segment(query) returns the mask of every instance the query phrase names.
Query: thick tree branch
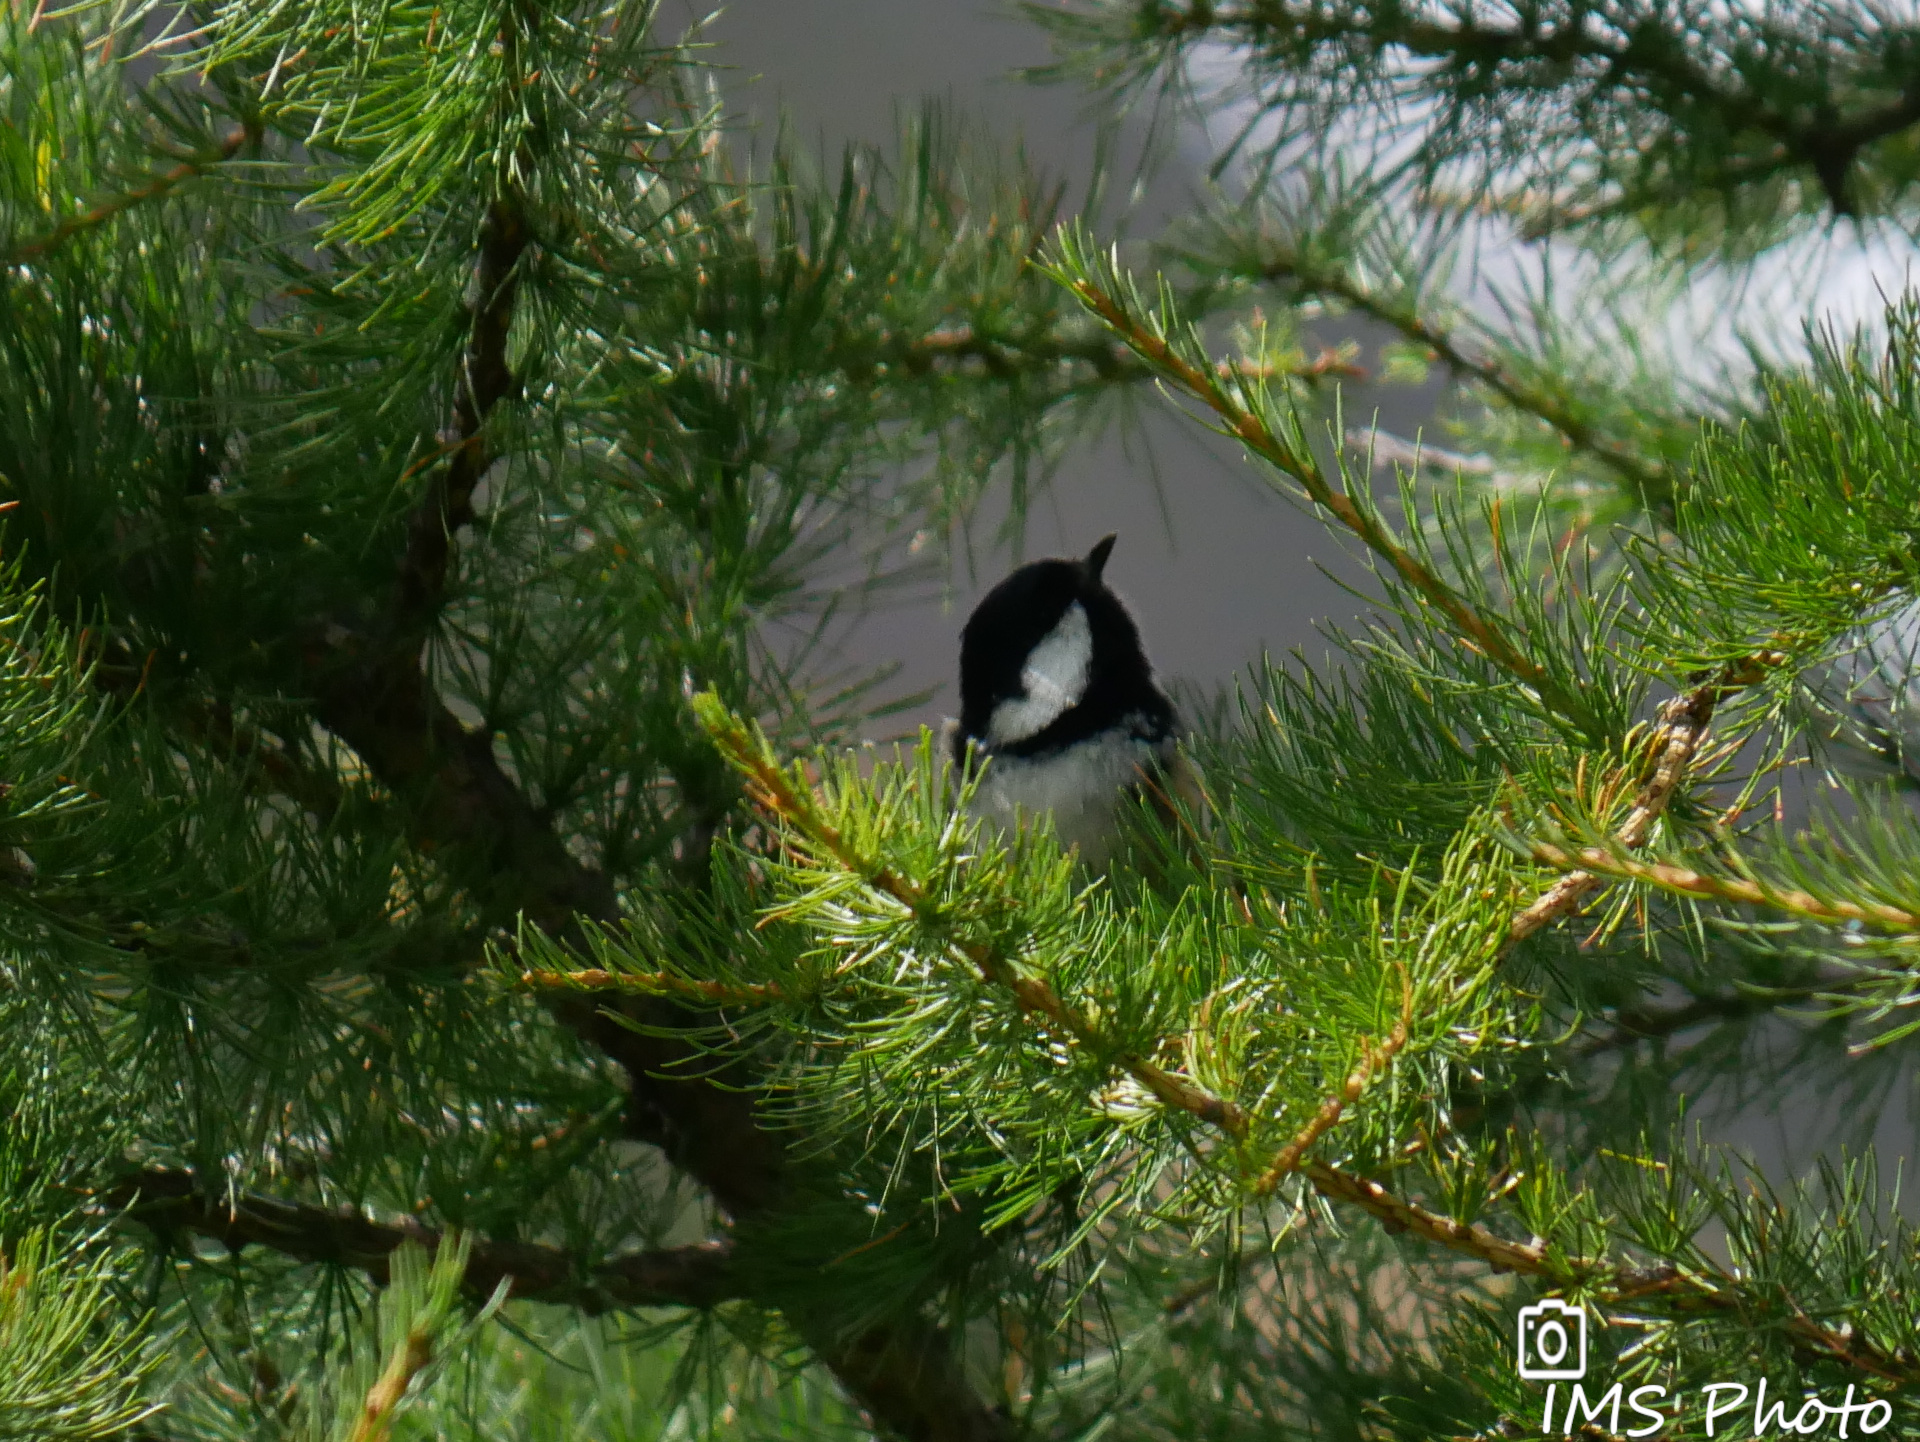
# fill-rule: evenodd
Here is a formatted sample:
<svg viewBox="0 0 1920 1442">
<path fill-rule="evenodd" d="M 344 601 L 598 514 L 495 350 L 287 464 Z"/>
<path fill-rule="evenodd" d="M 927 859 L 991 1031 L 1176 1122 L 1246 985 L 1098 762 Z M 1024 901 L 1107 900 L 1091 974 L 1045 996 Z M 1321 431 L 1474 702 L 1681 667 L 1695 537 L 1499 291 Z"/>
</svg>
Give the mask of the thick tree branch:
<svg viewBox="0 0 1920 1442">
<path fill-rule="evenodd" d="M 509 196 L 493 203 L 482 232 L 470 333 L 455 390 L 456 446 L 411 516 L 391 606 L 365 631 L 326 626 L 311 641 L 307 657 L 321 723 L 349 744 L 407 809 L 410 839 L 488 897 L 504 918 L 518 914 L 551 935 L 578 937 L 581 918 L 611 926 L 621 915 L 611 880 L 575 855 L 499 764 L 489 733 L 468 731 L 433 690 L 423 665 L 423 645 L 446 594 L 456 536 L 473 518 L 473 493 L 493 460 L 483 429 L 492 410 L 518 391 L 506 357 L 520 270 L 531 241 L 528 219 Z M 663 997 L 555 998 L 554 1010 L 576 1033 L 620 1063 L 631 1081 L 628 1127 L 705 1186 L 720 1207 L 738 1220 L 777 1214 L 789 1198 L 788 1158 L 782 1139 L 757 1125 L 749 1078 L 716 1074 L 710 1057 L 682 1038 L 701 1018 Z M 914 1442 L 995 1442 L 1009 1433 L 1006 1419 L 985 1406 L 960 1371 L 942 1330 L 910 1314 L 849 1324 L 830 1295 L 812 1307 L 789 1306 L 789 1317 L 818 1357 L 880 1428 Z"/>
<path fill-rule="evenodd" d="M 190 1170 L 152 1168 L 133 1175 L 91 1199 L 95 1210 L 123 1214 L 156 1232 L 183 1231 L 217 1240 L 232 1251 L 254 1244 L 302 1261 L 349 1267 L 386 1286 L 393 1251 L 410 1240 L 435 1253 L 442 1234 L 415 1222 L 380 1224 L 351 1209 L 332 1209 L 250 1194 L 212 1196 Z M 711 1243 L 625 1254 L 588 1267 L 568 1251 L 543 1244 L 475 1239 L 465 1276 L 464 1291 L 477 1302 L 487 1299 L 502 1280 L 510 1282 L 509 1297 L 570 1306 L 594 1316 L 616 1308 L 670 1306 L 706 1308 L 740 1294 L 727 1243 Z"/>
</svg>

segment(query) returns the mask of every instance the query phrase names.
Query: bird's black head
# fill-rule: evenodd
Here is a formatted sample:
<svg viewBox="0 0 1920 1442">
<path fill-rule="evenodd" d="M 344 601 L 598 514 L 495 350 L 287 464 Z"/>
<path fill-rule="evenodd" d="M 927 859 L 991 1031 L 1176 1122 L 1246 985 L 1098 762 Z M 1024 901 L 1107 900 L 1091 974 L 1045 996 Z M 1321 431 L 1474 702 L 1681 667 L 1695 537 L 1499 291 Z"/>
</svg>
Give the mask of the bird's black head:
<svg viewBox="0 0 1920 1442">
<path fill-rule="evenodd" d="M 1134 621 L 1101 577 L 1116 537 L 1107 536 L 1083 560 L 1047 559 L 1024 565 L 992 589 L 976 607 L 961 633 L 961 712 L 958 746 L 963 750 L 970 741 L 998 754 L 1033 756 L 1060 749 L 1125 723 L 1144 739 L 1160 740 L 1175 731 L 1173 707 L 1155 684 Z"/>
</svg>

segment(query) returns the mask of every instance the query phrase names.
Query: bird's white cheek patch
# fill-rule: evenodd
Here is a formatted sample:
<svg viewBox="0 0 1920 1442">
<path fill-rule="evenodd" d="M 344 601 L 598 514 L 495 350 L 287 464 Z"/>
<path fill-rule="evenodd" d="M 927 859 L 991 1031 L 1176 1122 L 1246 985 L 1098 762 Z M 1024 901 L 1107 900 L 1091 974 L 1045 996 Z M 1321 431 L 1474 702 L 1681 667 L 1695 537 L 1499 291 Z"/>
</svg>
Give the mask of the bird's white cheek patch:
<svg viewBox="0 0 1920 1442">
<path fill-rule="evenodd" d="M 1055 627 L 1030 653 L 1022 672 L 1023 697 L 1006 700 L 996 706 L 989 720 L 988 742 L 995 745 L 1016 743 L 1036 735 L 1080 701 L 1088 682 L 1092 649 L 1090 626 L 1083 606 L 1077 601 L 1069 607 Z"/>
</svg>

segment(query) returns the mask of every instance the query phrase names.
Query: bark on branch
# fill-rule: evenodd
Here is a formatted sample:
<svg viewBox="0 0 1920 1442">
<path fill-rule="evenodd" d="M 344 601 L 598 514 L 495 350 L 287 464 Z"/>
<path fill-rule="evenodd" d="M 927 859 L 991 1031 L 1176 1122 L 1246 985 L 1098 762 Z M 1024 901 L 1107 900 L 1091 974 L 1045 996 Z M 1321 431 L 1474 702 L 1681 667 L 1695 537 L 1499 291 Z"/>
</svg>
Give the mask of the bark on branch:
<svg viewBox="0 0 1920 1442">
<path fill-rule="evenodd" d="M 406 1241 L 418 1243 L 431 1254 L 437 1251 L 442 1234 L 415 1222 L 379 1223 L 352 1209 L 334 1209 L 251 1194 L 214 1195 L 191 1170 L 151 1168 L 132 1175 L 91 1199 L 94 1209 L 127 1216 L 156 1232 L 182 1231 L 214 1239 L 233 1252 L 254 1244 L 304 1262 L 341 1265 L 364 1273 L 379 1285 L 387 1285 L 392 1254 Z M 513 1298 L 571 1306 L 593 1316 L 618 1308 L 672 1306 L 705 1308 L 739 1295 L 729 1244 L 716 1242 L 618 1255 L 589 1267 L 564 1249 L 540 1244 L 475 1238 L 463 1286 L 473 1300 L 485 1301 L 504 1279 Z"/>
<path fill-rule="evenodd" d="M 1343 272 L 1313 267 L 1295 258 L 1269 260 L 1260 270 L 1266 280 L 1285 280 L 1303 294 L 1337 299 L 1430 351 L 1457 377 L 1477 382 L 1516 410 L 1534 416 L 1558 431 L 1566 442 L 1615 473 L 1642 504 L 1670 512 L 1674 501 L 1672 479 L 1663 467 L 1648 464 L 1636 451 L 1603 434 L 1557 396 L 1532 386 L 1491 359 L 1473 353 L 1452 331 L 1410 305 L 1393 305 Z"/>
<path fill-rule="evenodd" d="M 1622 849 L 1638 848 L 1645 842 L 1654 825 L 1684 785 L 1693 760 L 1703 746 L 1715 710 L 1724 697 L 1755 683 L 1771 668 L 1787 659 L 1779 653 L 1770 652 L 1728 666 L 1706 681 L 1663 705 L 1647 750 L 1655 759 L 1654 769 L 1641 788 L 1634 807 L 1616 833 L 1615 840 Z M 1511 948 L 1549 925 L 1580 910 L 1602 879 L 1591 870 L 1573 869 L 1512 920 L 1507 945 Z"/>
<path fill-rule="evenodd" d="M 501 766 L 487 732 L 469 732 L 436 693 L 423 666 L 423 646 L 446 595 L 457 535 L 472 521 L 474 491 L 494 460 L 484 432 L 489 415 L 518 391 L 507 357 L 519 280 L 533 236 L 528 218 L 509 195 L 492 204 L 482 230 L 469 335 L 455 386 L 454 445 L 409 519 L 392 602 L 370 627 L 320 629 L 307 650 L 318 719 L 351 747 L 407 810 L 409 837 L 509 916 L 518 913 L 551 935 L 579 938 L 579 919 L 614 925 L 621 914 L 611 879 L 576 855 Z M 700 1016 L 663 997 L 561 997 L 554 999 L 555 1014 L 622 1066 L 630 1080 L 629 1132 L 658 1146 L 737 1220 L 778 1214 L 790 1198 L 785 1142 L 757 1125 L 749 1078 L 716 1074 L 711 1058 L 678 1035 L 698 1025 Z M 789 1309 L 789 1317 L 816 1355 L 881 1429 L 914 1442 L 997 1442 L 1010 1434 L 1007 1419 L 985 1405 L 962 1375 L 943 1330 L 913 1315 L 851 1321 L 828 1294 L 815 1306 Z"/>
</svg>

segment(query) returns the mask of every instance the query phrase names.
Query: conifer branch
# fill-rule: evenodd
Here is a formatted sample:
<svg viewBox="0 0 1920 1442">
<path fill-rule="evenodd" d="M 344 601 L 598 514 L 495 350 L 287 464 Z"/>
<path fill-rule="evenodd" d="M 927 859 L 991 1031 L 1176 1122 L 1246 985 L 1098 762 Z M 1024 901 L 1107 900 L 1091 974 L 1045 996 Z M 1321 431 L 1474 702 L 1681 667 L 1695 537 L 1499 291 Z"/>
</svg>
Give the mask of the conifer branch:
<svg viewBox="0 0 1920 1442">
<path fill-rule="evenodd" d="M 1711 680 L 1665 703 L 1645 749 L 1656 758 L 1653 773 L 1642 786 L 1633 809 L 1614 836 L 1619 848 L 1639 848 L 1685 782 L 1690 765 L 1704 743 L 1714 711 L 1725 696 L 1758 682 L 1767 671 L 1787 660 L 1780 652 L 1768 652 L 1727 666 Z M 1593 869 L 1573 869 L 1512 920 L 1506 945 L 1510 948 L 1557 921 L 1579 911 L 1601 880 Z"/>
<path fill-rule="evenodd" d="M 1299 1173 L 1324 1197 L 1370 1213 L 1392 1232 L 1409 1232 L 1504 1271 L 1535 1277 L 1557 1288 L 1580 1288 L 1605 1307 L 1659 1300 L 1676 1312 L 1721 1311 L 1752 1315 L 1779 1311 L 1779 1300 L 1750 1294 L 1735 1277 L 1691 1277 L 1670 1269 L 1628 1267 L 1600 1259 L 1561 1259 L 1542 1243 L 1515 1243 L 1477 1224 L 1460 1222 L 1400 1197 L 1380 1183 L 1312 1157 L 1309 1152 L 1405 1043 L 1411 1023 L 1412 991 L 1408 983 L 1396 1028 L 1381 1044 L 1363 1044 L 1361 1062 L 1255 1184 L 1256 1193 L 1269 1195 L 1288 1174 Z M 875 858 L 864 856 L 828 821 L 810 791 L 775 762 L 764 736 L 728 713 L 716 695 L 704 693 L 694 701 L 701 723 L 743 776 L 753 802 L 835 862 L 925 921 L 935 919 L 925 892 Z M 1761 661 L 1742 663 L 1667 705 L 1652 742 L 1659 759 L 1621 833 L 1639 843 L 1679 788 L 1720 698 L 1753 681 L 1778 658 L 1770 655 Z M 1900 1384 L 1920 1380 L 1920 1362 L 1905 1362 L 1849 1332 L 1823 1326 L 1790 1305 L 1783 1326 L 1795 1350 Z M 1060 1036 L 1096 1048 L 1101 1040 L 1091 1025 L 1042 983 L 1018 976 L 985 946 L 956 941 L 956 949 L 980 969 L 984 978 L 1012 989 L 1024 1008 L 1043 1017 Z M 1192 1089 L 1198 1096 L 1180 1095 L 1189 1084 L 1133 1057 L 1116 1063 L 1168 1106 L 1186 1111 L 1240 1142 L 1247 1135 L 1244 1114 L 1233 1104 Z"/>
<path fill-rule="evenodd" d="M 303 765 L 293 753 L 255 728 L 240 723 L 229 703 L 168 695 L 169 716 L 186 738 L 218 755 L 252 768 L 268 789 L 295 802 L 323 821 L 335 815 L 343 795 L 339 776 Z M 118 636 L 85 632 L 82 639 L 98 644 L 100 658 L 85 667 L 87 675 L 107 694 L 129 704 L 144 691 L 154 653 L 140 657 Z"/>
<path fill-rule="evenodd" d="M 858 380 L 871 377 L 881 366 L 923 377 L 940 366 L 970 360 L 977 361 L 989 374 L 1005 378 L 1028 371 L 1081 362 L 1106 381 L 1150 378 L 1151 373 L 1122 345 L 1095 338 L 1077 338 L 1050 332 L 1035 336 L 989 336 L 968 323 L 948 325 L 916 336 L 893 332 L 843 341 L 830 352 L 830 363 Z"/>
<path fill-rule="evenodd" d="M 554 936 L 577 935 L 581 918 L 611 926 L 621 916 L 610 878 L 580 860 L 499 764 L 487 731 L 469 732 L 435 692 L 421 664 L 422 637 L 442 603 L 457 533 L 473 519 L 472 493 L 494 459 L 483 434 L 490 411 L 518 388 L 506 359 L 520 270 L 531 233 L 514 197 L 495 199 L 482 229 L 471 330 L 455 386 L 455 432 L 461 442 L 410 517 L 391 613 L 369 634 L 322 627 L 308 658 L 320 681 L 316 712 L 406 804 L 410 840 L 484 884 L 495 902 Z M 783 1201 L 788 1158 L 782 1141 L 757 1125 L 749 1089 L 720 1083 L 684 1031 L 693 1018 L 667 998 L 631 997 L 617 1019 L 607 1006 L 556 998 L 556 1012 L 569 1027 L 623 1066 L 633 1091 L 629 1126 L 705 1186 L 719 1206 L 737 1219 L 770 1212 Z M 943 1331 L 917 1318 L 849 1326 L 833 1305 L 793 1311 L 792 1320 L 815 1354 L 880 1425 L 918 1442 L 981 1442 L 1005 1435 L 1005 1422 L 987 1409 L 958 1370 Z"/>
<path fill-rule="evenodd" d="M 1084 276 L 1063 275 L 1062 279 L 1079 299 L 1166 380 L 1188 393 L 1217 415 L 1229 433 L 1301 487 L 1308 496 L 1387 562 L 1407 585 L 1450 619 L 1461 638 L 1500 667 L 1551 700 L 1558 710 L 1578 710 L 1549 673 L 1507 640 L 1501 629 L 1392 536 L 1376 516 L 1330 483 L 1316 462 L 1285 445 L 1258 414 L 1248 408 L 1218 374 L 1189 360 L 1131 313 L 1125 305 Z"/>
<path fill-rule="evenodd" d="M 1412 1022 L 1413 996 L 1411 980 L 1402 968 L 1403 998 L 1402 1010 L 1389 1036 L 1381 1044 L 1362 1037 L 1360 1044 L 1360 1059 L 1339 1090 L 1328 1096 L 1307 1126 L 1284 1146 L 1266 1172 L 1257 1181 L 1253 1190 L 1257 1196 L 1270 1196 L 1287 1176 L 1298 1170 L 1308 1150 L 1337 1123 L 1347 1107 L 1356 1102 L 1374 1076 L 1389 1064 L 1407 1042 Z"/>
<path fill-rule="evenodd" d="M 1718 73 L 1694 57 L 1694 35 L 1664 25 L 1651 14 L 1630 27 L 1589 24 L 1580 7 L 1571 7 L 1557 25 L 1534 17 L 1511 26 L 1489 23 L 1457 10 L 1444 22 L 1407 7 L 1345 10 L 1291 0 L 1247 0 L 1229 6 L 1198 0 L 1182 7 L 1155 2 L 1137 7 L 1145 32 L 1179 45 L 1207 39 L 1291 57 L 1302 66 L 1314 54 L 1338 57 L 1334 63 L 1349 67 L 1363 53 L 1377 66 L 1389 51 L 1439 65 L 1472 93 L 1490 93 L 1503 73 L 1536 75 L 1535 86 L 1586 90 L 1589 104 L 1603 93 L 1628 93 L 1665 116 L 1680 141 L 1706 117 L 1726 136 L 1760 135 L 1777 145 L 1776 159 L 1810 167 L 1835 216 L 1858 216 L 1849 174 L 1863 148 L 1920 123 L 1920 79 L 1904 78 L 1898 94 L 1843 117 L 1833 102 L 1776 104 L 1774 95 L 1736 69 Z"/>
<path fill-rule="evenodd" d="M 508 363 L 507 349 L 515 311 L 521 265 L 531 243 L 530 226 L 517 196 L 508 193 L 493 200 L 482 228 L 474 277 L 475 296 L 469 334 L 454 391 L 454 432 L 459 443 L 446 465 L 431 472 L 426 494 L 410 516 L 395 618 L 405 632 L 428 622 L 443 597 L 456 536 L 474 519 L 472 495 L 495 458 L 482 435 L 485 422 L 497 404 L 518 392 L 518 382 Z"/>
<path fill-rule="evenodd" d="M 304 1262 L 343 1266 L 364 1273 L 377 1285 L 386 1286 L 393 1254 L 407 1241 L 437 1253 L 443 1234 L 411 1220 L 395 1224 L 374 1222 L 357 1210 L 327 1208 L 248 1193 L 211 1194 L 191 1170 L 150 1167 L 91 1197 L 93 1210 L 124 1215 L 156 1232 L 183 1231 L 216 1240 L 233 1252 L 254 1244 Z M 706 1308 L 741 1294 L 731 1272 L 731 1245 L 717 1242 L 616 1255 L 589 1267 L 566 1250 L 544 1244 L 474 1238 L 463 1286 L 469 1298 L 483 1302 L 505 1280 L 512 1298 L 569 1306 L 593 1316 L 618 1308 L 673 1306 Z"/>
<path fill-rule="evenodd" d="M 968 360 L 977 360 L 988 373 L 1002 378 L 1072 363 L 1086 364 L 1104 382 L 1151 380 L 1159 373 L 1139 360 L 1129 346 L 1112 340 L 1048 332 L 1035 336 L 990 336 L 965 323 L 940 328 L 918 336 L 889 333 L 836 346 L 830 361 L 850 375 L 864 379 L 882 365 L 918 376 L 932 373 L 939 365 Z M 1223 373 L 1256 378 L 1318 380 L 1333 377 L 1364 380 L 1368 374 L 1337 347 L 1326 347 L 1294 364 L 1254 368 L 1223 362 Z"/>
<path fill-rule="evenodd" d="M 1461 1223 L 1401 1198 L 1377 1182 L 1310 1157 L 1298 1166 L 1299 1173 L 1323 1196 L 1361 1209 L 1378 1219 L 1390 1233 L 1411 1232 L 1422 1239 L 1478 1259 L 1497 1271 L 1534 1276 L 1547 1275 L 1548 1254 L 1544 1246 L 1518 1243 L 1500 1237 L 1478 1224 Z"/>
<path fill-rule="evenodd" d="M 1572 852 L 1544 841 L 1530 844 L 1533 856 L 1548 865 L 1568 869 L 1579 868 L 1592 876 L 1647 883 L 1677 895 L 1772 908 L 1805 919 L 1836 925 L 1856 921 L 1882 930 L 1906 933 L 1920 932 L 1920 913 L 1881 903 L 1866 904 L 1818 898 L 1805 890 L 1710 874 L 1668 863 L 1645 862 L 1595 846 Z"/>
<path fill-rule="evenodd" d="M 396 1343 L 385 1368 L 368 1392 L 346 1442 L 386 1442 L 391 1434 L 392 1419 L 412 1382 L 434 1359 L 434 1339 L 430 1327 L 411 1327 Z"/>
<path fill-rule="evenodd" d="M 566 992 L 602 992 L 667 997 L 699 1004 L 752 1006 L 785 1000 L 783 991 L 774 984 L 732 984 L 710 980 L 683 977 L 667 972 L 643 973 L 616 972 L 595 968 L 565 971 L 529 970 L 521 972 L 519 983 L 532 990 Z"/>
<path fill-rule="evenodd" d="M 1406 338 L 1426 348 L 1456 375 L 1479 383 L 1515 409 L 1538 418 L 1559 433 L 1567 443 L 1618 475 L 1644 505 L 1670 508 L 1673 501 L 1672 478 L 1663 467 L 1649 465 L 1631 449 L 1604 435 L 1553 394 L 1532 386 L 1490 359 L 1472 354 L 1453 332 L 1412 305 L 1393 305 L 1340 270 L 1315 267 L 1299 256 L 1266 261 L 1260 269 L 1264 279 L 1289 281 L 1304 294 L 1334 297 L 1362 313 L 1399 331 Z"/>
<path fill-rule="evenodd" d="M 1557 1289 L 1579 1288 L 1600 1306 L 1644 1308 L 1651 1300 L 1661 1302 L 1674 1313 L 1726 1312 L 1757 1320 L 1783 1313 L 1780 1326 L 1801 1356 L 1845 1365 L 1886 1382 L 1904 1386 L 1920 1382 L 1920 1359 L 1886 1351 L 1850 1328 L 1832 1328 L 1815 1321 L 1787 1297 L 1756 1292 L 1733 1276 L 1688 1274 L 1668 1265 L 1649 1267 L 1620 1266 L 1601 1259 L 1561 1259 L 1542 1243 L 1519 1243 L 1502 1238 L 1476 1223 L 1464 1223 L 1402 1199 L 1379 1183 L 1316 1160 L 1308 1160 L 1298 1170 L 1323 1196 L 1370 1213 L 1394 1234 L 1410 1232 L 1424 1240 L 1481 1261 L 1496 1271 L 1534 1277 Z"/>
<path fill-rule="evenodd" d="M 409 828 L 417 846 L 461 862 L 502 903 L 553 936 L 577 935 L 580 917 L 612 926 L 621 915 L 608 877 L 578 859 L 500 768 L 487 733 L 470 733 L 428 689 L 416 666 L 396 693 L 335 690 L 324 701 L 323 720 L 348 740 L 381 778 L 414 799 Z M 781 1139 L 756 1125 L 750 1090 L 715 1079 L 708 1056 L 680 1035 L 694 1020 L 684 1008 L 665 998 L 631 997 L 619 1009 L 556 998 L 560 1019 L 619 1064 L 631 1080 L 629 1130 L 658 1146 L 737 1219 L 768 1214 L 783 1203 L 788 1159 Z M 943 1331 L 922 1319 L 897 1317 L 850 1328 L 828 1300 L 813 1308 L 793 1310 L 791 1318 L 814 1354 L 881 1427 L 916 1442 L 990 1442 L 1008 1435 L 1005 1422 L 984 1405 L 959 1370 Z"/>
<path fill-rule="evenodd" d="M 707 692 L 693 698 L 697 717 L 722 754 L 746 779 L 749 798 L 768 815 L 790 827 L 844 869 L 897 902 L 922 922 L 937 921 L 938 913 L 922 889 L 875 858 L 861 855 L 822 813 L 812 794 L 777 763 L 763 734 L 731 714 L 716 694 Z M 1165 1106 L 1191 1115 L 1237 1141 L 1245 1140 L 1251 1121 L 1234 1101 L 1216 1096 L 1188 1080 L 1128 1051 L 1116 1053 L 1096 1027 L 1041 979 L 1022 974 L 991 946 L 955 939 L 953 947 L 977 969 L 982 979 L 1011 993 L 1023 1013 L 1039 1017 L 1060 1040 L 1114 1057 L 1112 1062 Z"/>
<path fill-rule="evenodd" d="M 80 234 L 97 227 L 145 202 L 164 196 L 178 186 L 234 158 L 249 142 L 257 142 L 262 134 L 256 122 L 247 122 L 235 128 L 213 149 L 183 161 L 145 183 L 98 202 L 78 214 L 66 218 L 40 237 L 12 248 L 0 263 L 0 268 L 10 268 L 42 257 Z"/>
</svg>

